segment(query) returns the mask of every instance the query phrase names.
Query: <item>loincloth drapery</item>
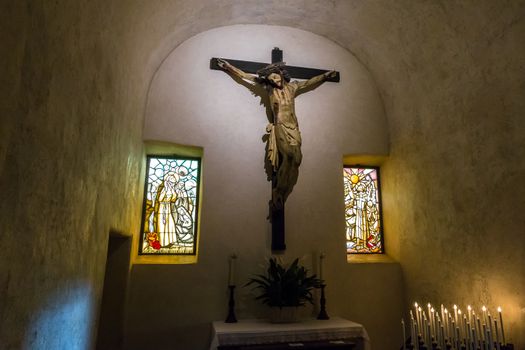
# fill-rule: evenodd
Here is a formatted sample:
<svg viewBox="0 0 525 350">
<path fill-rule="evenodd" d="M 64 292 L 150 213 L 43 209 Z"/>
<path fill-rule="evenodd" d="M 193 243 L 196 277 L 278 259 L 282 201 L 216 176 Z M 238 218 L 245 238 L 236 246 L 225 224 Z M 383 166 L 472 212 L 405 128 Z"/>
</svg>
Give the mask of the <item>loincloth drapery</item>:
<svg viewBox="0 0 525 350">
<path fill-rule="evenodd" d="M 267 125 L 266 130 L 269 136 L 267 141 L 268 149 L 267 154 L 267 158 L 271 163 L 274 171 L 278 171 L 279 161 L 279 150 L 286 152 L 287 146 L 292 146 L 301 147 L 301 136 L 297 126 L 289 124 L 281 123 L 277 123 L 277 126 L 271 123 Z M 279 129 L 281 136 L 284 136 L 284 140 L 285 144 L 277 144 L 276 128 L 280 128 Z"/>
</svg>

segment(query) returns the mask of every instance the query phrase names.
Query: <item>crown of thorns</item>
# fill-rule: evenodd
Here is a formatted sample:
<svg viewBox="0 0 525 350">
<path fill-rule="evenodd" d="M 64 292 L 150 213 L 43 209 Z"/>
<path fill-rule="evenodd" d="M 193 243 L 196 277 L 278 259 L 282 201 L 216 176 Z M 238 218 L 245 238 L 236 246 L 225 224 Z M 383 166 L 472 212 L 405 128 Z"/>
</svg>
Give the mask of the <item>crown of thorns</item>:
<svg viewBox="0 0 525 350">
<path fill-rule="evenodd" d="M 276 62 L 278 63 L 274 63 L 270 64 L 263 68 L 262 68 L 256 72 L 260 76 L 267 76 L 273 73 L 282 73 L 284 70 L 285 62 Z"/>
<path fill-rule="evenodd" d="M 272 63 L 261 69 L 256 72 L 260 78 L 267 78 L 270 74 L 274 73 L 279 74 L 283 76 L 285 80 L 289 82 L 291 78 L 289 74 L 284 68 L 286 64 L 285 62 L 279 62 L 275 63 Z"/>
</svg>

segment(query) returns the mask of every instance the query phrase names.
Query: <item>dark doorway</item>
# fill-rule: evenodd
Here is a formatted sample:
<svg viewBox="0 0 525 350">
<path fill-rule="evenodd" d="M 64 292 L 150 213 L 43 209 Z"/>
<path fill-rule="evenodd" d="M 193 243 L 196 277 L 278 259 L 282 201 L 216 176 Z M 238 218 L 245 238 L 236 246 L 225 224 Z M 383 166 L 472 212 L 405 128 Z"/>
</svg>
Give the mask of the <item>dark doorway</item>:
<svg viewBox="0 0 525 350">
<path fill-rule="evenodd" d="M 132 238 L 125 236 L 110 231 L 108 246 L 107 258 L 102 298 L 96 350 L 117 350 L 122 348 L 124 324 L 124 311 L 126 296 L 126 289 L 128 280 L 131 245 Z"/>
</svg>

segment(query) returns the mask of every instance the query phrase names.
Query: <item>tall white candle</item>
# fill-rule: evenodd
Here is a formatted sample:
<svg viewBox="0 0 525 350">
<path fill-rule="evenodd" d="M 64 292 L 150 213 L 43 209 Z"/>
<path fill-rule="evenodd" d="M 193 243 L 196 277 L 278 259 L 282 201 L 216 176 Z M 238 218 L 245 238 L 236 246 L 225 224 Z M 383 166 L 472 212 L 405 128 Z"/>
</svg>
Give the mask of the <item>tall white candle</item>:
<svg viewBox="0 0 525 350">
<path fill-rule="evenodd" d="M 462 334 L 464 333 L 463 330 L 462 316 L 462 312 L 459 308 L 458 310 L 458 319 L 456 324 L 457 328 L 458 326 L 459 332 L 458 338 L 461 339 Z"/>
<path fill-rule="evenodd" d="M 323 261 L 325 257 L 325 254 L 321 252 L 319 256 L 319 278 L 324 284 L 323 277 Z"/>
<path fill-rule="evenodd" d="M 419 327 L 419 318 L 418 303 L 416 302 L 414 303 L 415 309 L 416 317 L 415 319 L 417 327 Z"/>
<path fill-rule="evenodd" d="M 458 326 L 456 326 L 456 348 L 459 349 L 460 349 L 460 343 L 461 345 L 460 338 L 460 330 Z"/>
<path fill-rule="evenodd" d="M 484 339 L 484 333 L 482 328 L 481 326 L 480 319 L 478 316 L 477 321 L 477 323 L 479 335 L 480 341 L 481 343 Z"/>
<path fill-rule="evenodd" d="M 487 315 L 488 319 L 487 328 L 492 334 L 492 317 L 490 313 L 491 312 L 488 312 L 488 317 Z"/>
<path fill-rule="evenodd" d="M 404 319 L 401 319 L 402 330 L 403 338 L 403 350 L 406 350 L 406 339 L 405 326 Z"/>
<path fill-rule="evenodd" d="M 419 322 L 418 326 L 419 334 L 420 336 L 423 332 L 423 324 L 422 311 L 421 307 L 418 308 L 419 316 Z"/>
<path fill-rule="evenodd" d="M 483 331 L 485 343 L 485 348 L 486 350 L 490 349 L 488 347 L 488 339 L 486 326 L 487 325 L 483 324 Z"/>
<path fill-rule="evenodd" d="M 484 305 L 482 308 L 483 316 L 483 320 L 482 320 L 484 325 L 488 324 L 487 323 L 487 309 Z"/>
<path fill-rule="evenodd" d="M 433 335 L 435 339 L 435 333 L 436 335 L 435 328 L 435 311 L 433 307 L 432 307 L 430 311 L 431 311 L 430 316 L 431 335 Z"/>
<path fill-rule="evenodd" d="M 474 350 L 477 350 L 478 346 L 477 334 L 476 329 L 474 326 L 472 329 L 474 345 Z"/>
<path fill-rule="evenodd" d="M 498 328 L 498 324 L 497 320 L 494 320 L 494 325 L 496 340 L 496 346 L 497 350 L 500 350 L 500 341 Z"/>
<path fill-rule="evenodd" d="M 428 341 L 427 345 L 428 344 L 427 348 L 431 348 L 432 347 L 432 343 L 431 328 L 430 324 L 431 323 L 427 324 L 428 337 Z"/>
<path fill-rule="evenodd" d="M 454 318 L 456 325 L 457 323 L 457 305 L 454 304 L 453 306 L 454 310 Z"/>
<path fill-rule="evenodd" d="M 415 346 L 415 341 L 414 343 L 416 331 L 415 328 L 415 321 L 413 316 L 412 311 L 410 311 L 411 317 L 410 331 L 411 339 L 411 345 L 413 345 L 412 350 Z"/>
<path fill-rule="evenodd" d="M 445 315 L 443 320 L 445 331 L 445 337 L 448 338 L 449 336 L 449 328 L 448 315 L 448 311 L 445 307 L 444 312 Z"/>
<path fill-rule="evenodd" d="M 505 344 L 506 344 L 506 342 L 504 332 L 504 326 L 502 316 L 502 311 L 501 307 L 498 307 L 498 311 L 500 320 L 501 331 L 502 337 L 502 343 Z"/>
<path fill-rule="evenodd" d="M 444 328 L 442 323 L 440 328 L 441 336 L 441 348 L 444 349 L 446 348 L 445 333 Z"/>
<path fill-rule="evenodd" d="M 235 284 L 235 261 L 237 258 L 237 256 L 235 254 L 231 254 L 229 260 L 229 270 L 228 285 L 230 286 L 234 286 Z"/>
<path fill-rule="evenodd" d="M 470 305 L 467 306 L 468 314 L 468 319 L 469 323 L 472 323 L 472 317 L 471 319 L 472 309 Z"/>
</svg>

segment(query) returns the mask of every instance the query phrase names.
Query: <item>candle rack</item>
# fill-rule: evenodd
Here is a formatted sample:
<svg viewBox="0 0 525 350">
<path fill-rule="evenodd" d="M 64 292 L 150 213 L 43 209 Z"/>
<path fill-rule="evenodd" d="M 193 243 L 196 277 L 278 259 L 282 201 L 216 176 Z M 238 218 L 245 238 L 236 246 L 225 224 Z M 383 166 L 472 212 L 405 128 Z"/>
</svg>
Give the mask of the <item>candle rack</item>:
<svg viewBox="0 0 525 350">
<path fill-rule="evenodd" d="M 225 323 L 236 323 L 237 321 L 235 314 L 234 308 L 235 306 L 234 293 L 235 285 L 230 285 L 228 286 L 229 290 L 228 315 L 225 321 Z"/>
<path fill-rule="evenodd" d="M 514 350 L 514 345 L 506 342 L 504 332 L 502 310 L 498 306 L 498 319 L 484 305 L 479 314 L 469 305 L 464 313 L 455 305 L 450 312 L 441 304 L 441 310 L 433 308 L 431 304 L 427 304 L 428 311 L 423 307 L 415 303 L 415 314 L 411 309 L 410 314 L 409 334 L 406 333 L 405 322 L 401 320 L 404 342 L 400 349 L 405 350 Z"/>
<path fill-rule="evenodd" d="M 466 343 L 461 343 L 458 347 L 447 342 L 444 347 L 439 346 L 436 342 L 433 342 L 431 347 L 428 347 L 419 337 L 416 345 L 412 342 L 412 338 L 408 337 L 405 342 L 404 346 L 402 345 L 398 350 L 462 350 L 466 349 L 483 350 L 487 348 L 484 342 L 476 347 L 471 343 L 470 347 L 464 344 Z M 487 347 L 491 350 L 495 349 L 506 350 L 514 350 L 514 345 L 509 343 L 505 344 L 500 343 L 499 348 L 495 342 L 493 347 Z"/>
<path fill-rule="evenodd" d="M 325 294 L 324 290 L 326 286 L 323 282 L 321 285 L 320 310 L 320 311 L 317 318 L 319 320 L 327 320 L 330 318 L 329 317 L 326 311 L 326 301 Z"/>
</svg>

